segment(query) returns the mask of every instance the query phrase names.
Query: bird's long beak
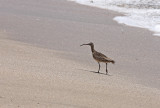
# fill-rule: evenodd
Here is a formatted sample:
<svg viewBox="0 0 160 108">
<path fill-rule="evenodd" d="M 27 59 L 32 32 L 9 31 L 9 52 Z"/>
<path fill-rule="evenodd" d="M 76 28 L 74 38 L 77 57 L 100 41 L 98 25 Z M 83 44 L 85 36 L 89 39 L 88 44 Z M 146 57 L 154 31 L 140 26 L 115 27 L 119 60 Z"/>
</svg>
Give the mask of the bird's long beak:
<svg viewBox="0 0 160 108">
<path fill-rule="evenodd" d="M 86 45 L 90 45 L 88 44 L 83 44 L 81 45 L 80 46 Z"/>
</svg>

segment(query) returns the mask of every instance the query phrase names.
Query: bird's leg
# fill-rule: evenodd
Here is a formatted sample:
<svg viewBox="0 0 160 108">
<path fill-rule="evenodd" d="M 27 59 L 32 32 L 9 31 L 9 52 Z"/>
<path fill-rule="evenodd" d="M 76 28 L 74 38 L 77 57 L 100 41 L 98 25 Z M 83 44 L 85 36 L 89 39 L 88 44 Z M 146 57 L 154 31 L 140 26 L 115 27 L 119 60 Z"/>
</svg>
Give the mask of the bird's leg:
<svg viewBox="0 0 160 108">
<path fill-rule="evenodd" d="M 107 62 L 106 65 L 106 74 L 108 74 L 107 66 Z"/>
<path fill-rule="evenodd" d="M 100 68 L 100 63 L 98 61 L 99 67 L 98 72 L 99 74 Z"/>
</svg>

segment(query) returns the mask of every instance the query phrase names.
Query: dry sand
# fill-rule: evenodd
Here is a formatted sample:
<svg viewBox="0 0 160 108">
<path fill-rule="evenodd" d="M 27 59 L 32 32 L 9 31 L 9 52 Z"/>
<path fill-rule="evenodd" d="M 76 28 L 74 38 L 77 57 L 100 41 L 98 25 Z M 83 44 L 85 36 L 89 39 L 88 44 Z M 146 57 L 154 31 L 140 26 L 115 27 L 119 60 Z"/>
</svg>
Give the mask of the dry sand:
<svg viewBox="0 0 160 108">
<path fill-rule="evenodd" d="M 101 74 L 97 74 L 88 71 L 84 71 L 84 69 L 92 70 L 93 68 L 65 58 L 64 56 L 66 52 L 60 52 L 34 47 L 30 45 L 22 43 L 4 39 L 0 39 L 0 58 L 1 56 L 0 64 L 0 108 L 18 108 L 16 107 L 24 108 L 107 108 L 105 107 L 114 108 L 160 108 L 160 90 L 151 88 L 143 87 L 145 86 L 135 84 L 131 82 L 122 76 L 117 75 L 109 76 Z M 73 56 L 76 55 L 69 53 Z"/>
<path fill-rule="evenodd" d="M 0 107 L 5 108 L 62 108 L 132 108 L 160 108 L 159 68 L 160 62 L 159 51 L 160 39 L 157 37 L 153 37 L 149 31 L 137 28 L 131 28 L 123 25 L 119 25 L 111 19 L 118 13 L 80 5 L 62 0 L 48 0 L 36 2 L 39 0 L 17 0 L 13 2 L 8 0 L 1 0 L 0 3 L 0 52 L 1 50 L 0 57 Z M 80 44 L 84 43 L 91 41 L 95 42 L 95 48 L 117 61 L 115 65 L 109 65 L 109 70 L 110 76 L 104 75 L 105 71 L 104 67 L 102 64 L 101 74 L 93 73 L 98 69 L 98 64 L 94 61 L 93 61 L 88 47 L 79 47 Z"/>
</svg>

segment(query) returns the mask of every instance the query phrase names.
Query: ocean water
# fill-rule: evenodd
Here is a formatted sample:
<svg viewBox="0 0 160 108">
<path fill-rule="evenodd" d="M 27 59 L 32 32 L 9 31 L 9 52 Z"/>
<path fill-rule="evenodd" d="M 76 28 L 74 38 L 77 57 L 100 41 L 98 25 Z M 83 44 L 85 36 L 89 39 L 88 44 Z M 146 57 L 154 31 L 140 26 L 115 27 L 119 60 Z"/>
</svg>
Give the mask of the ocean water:
<svg viewBox="0 0 160 108">
<path fill-rule="evenodd" d="M 153 31 L 153 35 L 158 36 L 160 36 L 160 0 L 71 0 L 69 1 L 74 1 L 81 4 L 86 5 L 93 6 L 105 9 L 107 9 L 119 12 L 124 14 L 124 16 L 118 16 L 114 18 L 114 20 L 121 24 L 124 24 L 130 26 L 138 27 L 148 29 L 148 30 Z"/>
</svg>

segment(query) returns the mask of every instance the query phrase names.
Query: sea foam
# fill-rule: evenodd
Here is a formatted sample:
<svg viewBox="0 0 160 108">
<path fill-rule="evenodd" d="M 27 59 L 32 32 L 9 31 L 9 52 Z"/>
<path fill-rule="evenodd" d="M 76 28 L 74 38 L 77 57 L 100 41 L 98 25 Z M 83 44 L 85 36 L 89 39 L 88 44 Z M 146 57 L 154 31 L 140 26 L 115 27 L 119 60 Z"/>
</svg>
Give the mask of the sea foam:
<svg viewBox="0 0 160 108">
<path fill-rule="evenodd" d="M 105 9 L 107 9 L 119 12 L 124 14 L 124 16 L 118 16 L 114 18 L 114 20 L 121 24 L 124 24 L 130 26 L 138 27 L 147 29 L 154 32 L 154 35 L 159 36 L 160 36 L 160 1 L 158 0 L 71 0 L 69 1 L 74 1 L 81 4 L 86 5 L 97 7 Z"/>
</svg>

